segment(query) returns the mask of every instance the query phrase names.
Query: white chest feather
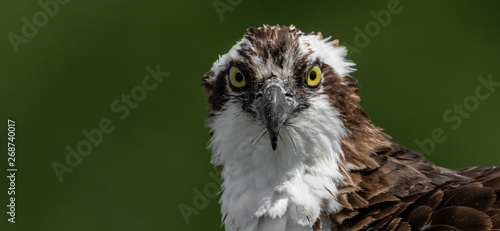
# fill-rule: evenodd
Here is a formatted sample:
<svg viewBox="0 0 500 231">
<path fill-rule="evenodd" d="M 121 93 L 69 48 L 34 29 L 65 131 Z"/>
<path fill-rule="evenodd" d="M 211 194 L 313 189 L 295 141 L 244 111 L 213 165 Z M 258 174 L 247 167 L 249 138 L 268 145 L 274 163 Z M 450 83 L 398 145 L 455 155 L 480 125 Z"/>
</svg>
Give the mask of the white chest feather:
<svg viewBox="0 0 500 231">
<path fill-rule="evenodd" d="M 337 109 L 331 106 L 324 95 L 309 99 L 310 107 L 301 112 L 298 117 L 289 120 L 281 130 L 277 150 L 273 151 L 264 124 L 241 109 L 236 102 L 227 102 L 222 110 L 207 122 L 213 133 L 210 145 L 213 151 L 212 161 L 213 165 L 222 165 L 223 191 L 220 202 L 226 230 L 310 230 L 313 223 L 324 215 L 342 210 L 342 206 L 335 200 L 338 193 L 337 187 L 344 185 L 344 178 L 339 169 L 342 157 L 341 138 L 347 134 Z"/>
</svg>

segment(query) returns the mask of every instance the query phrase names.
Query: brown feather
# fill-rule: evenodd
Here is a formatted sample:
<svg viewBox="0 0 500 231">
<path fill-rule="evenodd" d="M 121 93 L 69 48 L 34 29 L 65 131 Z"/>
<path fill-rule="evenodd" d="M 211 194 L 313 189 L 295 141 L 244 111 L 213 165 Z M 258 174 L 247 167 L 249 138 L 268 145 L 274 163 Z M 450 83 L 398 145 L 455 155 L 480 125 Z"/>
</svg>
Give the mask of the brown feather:
<svg viewBox="0 0 500 231">
<path fill-rule="evenodd" d="M 365 218 L 351 227 L 345 230 L 354 231 L 360 230 L 366 227 L 371 223 L 376 220 L 377 219 L 375 219 L 371 217 L 367 217 Z"/>
<path fill-rule="evenodd" d="M 430 220 L 432 212 L 432 208 L 428 206 L 421 206 L 416 208 L 411 211 L 407 217 L 408 223 L 412 226 L 410 227 L 415 227 L 414 231 L 418 229 L 415 228 L 421 227 L 423 227 L 430 222 Z"/>
<path fill-rule="evenodd" d="M 363 208 L 367 206 L 369 204 L 367 200 L 362 197 L 357 193 L 354 192 L 347 195 L 348 200 L 350 204 L 351 204 L 354 209 Z"/>
<path fill-rule="evenodd" d="M 398 202 L 401 200 L 393 194 L 391 193 L 385 193 L 377 196 L 370 200 L 369 201 L 369 205 L 371 206 L 379 203 L 388 202 Z"/>
<path fill-rule="evenodd" d="M 479 210 L 480 211 L 485 211 L 491 207 L 496 200 L 496 196 L 491 188 L 483 187 L 482 183 L 477 182 L 470 184 L 466 185 L 447 191 L 443 199 L 445 203 L 441 205 L 442 207 L 449 206 L 464 206 Z"/>
<path fill-rule="evenodd" d="M 492 226 L 491 220 L 489 218 L 486 214 L 482 212 L 469 207 L 461 206 L 455 206 L 451 207 L 444 208 L 433 213 L 432 218 L 432 224 L 441 225 L 447 225 L 455 227 L 461 230 L 474 231 L 488 231 Z"/>
<path fill-rule="evenodd" d="M 315 222 L 312 227 L 313 229 L 313 231 L 320 231 L 321 229 L 321 220 L 319 217 Z"/>
<path fill-rule="evenodd" d="M 411 229 L 410 225 L 406 222 L 401 222 L 398 226 L 395 231 L 410 231 Z"/>
<path fill-rule="evenodd" d="M 452 226 L 446 225 L 436 225 L 425 229 L 424 231 L 466 231 L 464 230 L 463 230 L 456 228 Z"/>
<path fill-rule="evenodd" d="M 433 210 L 435 210 L 437 206 L 438 206 L 444 195 L 444 192 L 440 190 L 437 191 L 425 201 L 423 205 L 426 206 L 430 207 Z"/>
<path fill-rule="evenodd" d="M 397 228 L 400 223 L 402 219 L 402 218 L 399 217 L 399 218 L 394 219 L 388 223 L 386 231 L 387 230 L 388 231 L 393 231 Z"/>
</svg>

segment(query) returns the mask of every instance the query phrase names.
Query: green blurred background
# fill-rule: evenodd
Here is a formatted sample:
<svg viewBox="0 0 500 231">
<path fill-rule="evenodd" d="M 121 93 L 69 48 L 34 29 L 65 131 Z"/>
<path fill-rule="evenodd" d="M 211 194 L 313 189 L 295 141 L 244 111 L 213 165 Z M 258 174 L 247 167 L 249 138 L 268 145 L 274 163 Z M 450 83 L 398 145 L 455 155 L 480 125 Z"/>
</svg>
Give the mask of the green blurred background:
<svg viewBox="0 0 500 231">
<path fill-rule="evenodd" d="M 15 119 L 17 128 L 16 224 L 8 224 L 6 212 L 8 182 L 5 176 L 0 177 L 1 230 L 218 230 L 221 218 L 217 197 L 208 199 L 208 205 L 196 210 L 193 200 L 196 191 L 215 183 L 209 173 L 213 171 L 206 146 L 209 136 L 204 124 L 208 106 L 201 90 L 200 79 L 220 54 L 225 54 L 250 26 L 293 24 L 304 32 L 317 31 L 360 49 L 348 57 L 357 63 L 357 70 L 353 75 L 361 86 L 362 106 L 377 125 L 383 128 L 397 142 L 410 149 L 420 149 L 414 141 L 430 138 L 434 129 L 443 128 L 448 140 L 435 146 L 435 151 L 427 158 L 440 165 L 454 169 L 469 166 L 500 165 L 500 86 L 485 100 L 454 130 L 443 118 L 444 112 L 474 95 L 479 82 L 478 76 L 491 76 L 500 83 L 499 2 L 482 1 L 475 4 L 456 1 L 400 1 L 399 13 L 391 15 L 391 20 L 377 32 L 372 12 L 387 10 L 389 1 L 352 2 L 342 1 L 214 1 L 70 1 L 59 9 L 27 44 L 20 44 L 16 54 L 7 36 L 10 31 L 22 36 L 23 16 L 31 21 L 34 14 L 43 10 L 37 1 L 1 0 L 0 5 L 0 101 L 3 130 L 0 134 L 6 144 L 7 135 L 6 118 Z M 70 173 L 64 174 L 63 183 L 59 182 L 51 166 L 52 161 L 65 162 L 67 144 L 74 148 L 84 137 L 81 131 L 97 128 L 102 118 L 112 119 L 115 129 Z M 111 103 L 142 83 L 146 65 L 154 68 L 158 63 L 161 71 L 171 73 L 157 88 L 148 92 L 146 98 L 122 121 L 110 109 Z M 356 27 L 363 31 L 368 24 L 375 32 L 367 44 L 356 42 Z M 187 225 L 179 210 L 180 203 L 192 207 L 198 212 L 190 216 Z M 1 161 L 7 176 L 7 155 L 3 154 Z M 219 7 L 226 7 L 223 13 L 217 12 L 214 3 Z"/>
</svg>

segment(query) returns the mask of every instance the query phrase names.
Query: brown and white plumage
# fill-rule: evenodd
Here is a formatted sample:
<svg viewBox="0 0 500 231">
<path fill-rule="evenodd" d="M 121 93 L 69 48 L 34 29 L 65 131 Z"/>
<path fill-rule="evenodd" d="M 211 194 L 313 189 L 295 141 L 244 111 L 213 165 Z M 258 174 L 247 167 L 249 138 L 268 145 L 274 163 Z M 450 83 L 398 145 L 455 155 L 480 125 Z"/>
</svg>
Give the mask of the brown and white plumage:
<svg viewBox="0 0 500 231">
<path fill-rule="evenodd" d="M 203 78 L 203 87 L 210 105 L 210 117 L 207 122 L 212 134 L 210 145 L 213 151 L 212 164 L 222 168 L 223 192 L 221 200 L 224 224 L 227 230 L 440 230 L 450 231 L 500 230 L 500 168 L 469 168 L 456 171 L 436 166 L 421 156 L 389 141 L 389 137 L 374 126 L 359 105 L 357 81 L 349 75 L 352 70 L 353 63 L 344 59 L 346 51 L 336 40 L 331 42 L 319 33 L 306 35 L 293 27 L 265 26 L 260 28 L 250 28 L 243 38 L 228 53 L 220 58 Z"/>
</svg>

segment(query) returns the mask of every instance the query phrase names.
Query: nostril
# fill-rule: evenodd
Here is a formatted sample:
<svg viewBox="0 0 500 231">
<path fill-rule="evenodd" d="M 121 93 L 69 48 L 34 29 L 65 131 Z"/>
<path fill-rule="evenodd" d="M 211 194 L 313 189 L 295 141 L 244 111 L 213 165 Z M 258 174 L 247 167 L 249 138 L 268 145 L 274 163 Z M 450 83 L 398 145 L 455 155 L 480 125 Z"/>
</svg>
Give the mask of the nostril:
<svg viewBox="0 0 500 231">
<path fill-rule="evenodd" d="M 291 92 L 288 92 L 284 95 L 287 97 L 292 97 L 295 95 Z"/>
<path fill-rule="evenodd" d="M 256 99 L 262 98 L 263 96 L 264 95 L 260 92 L 256 95 Z"/>
</svg>

